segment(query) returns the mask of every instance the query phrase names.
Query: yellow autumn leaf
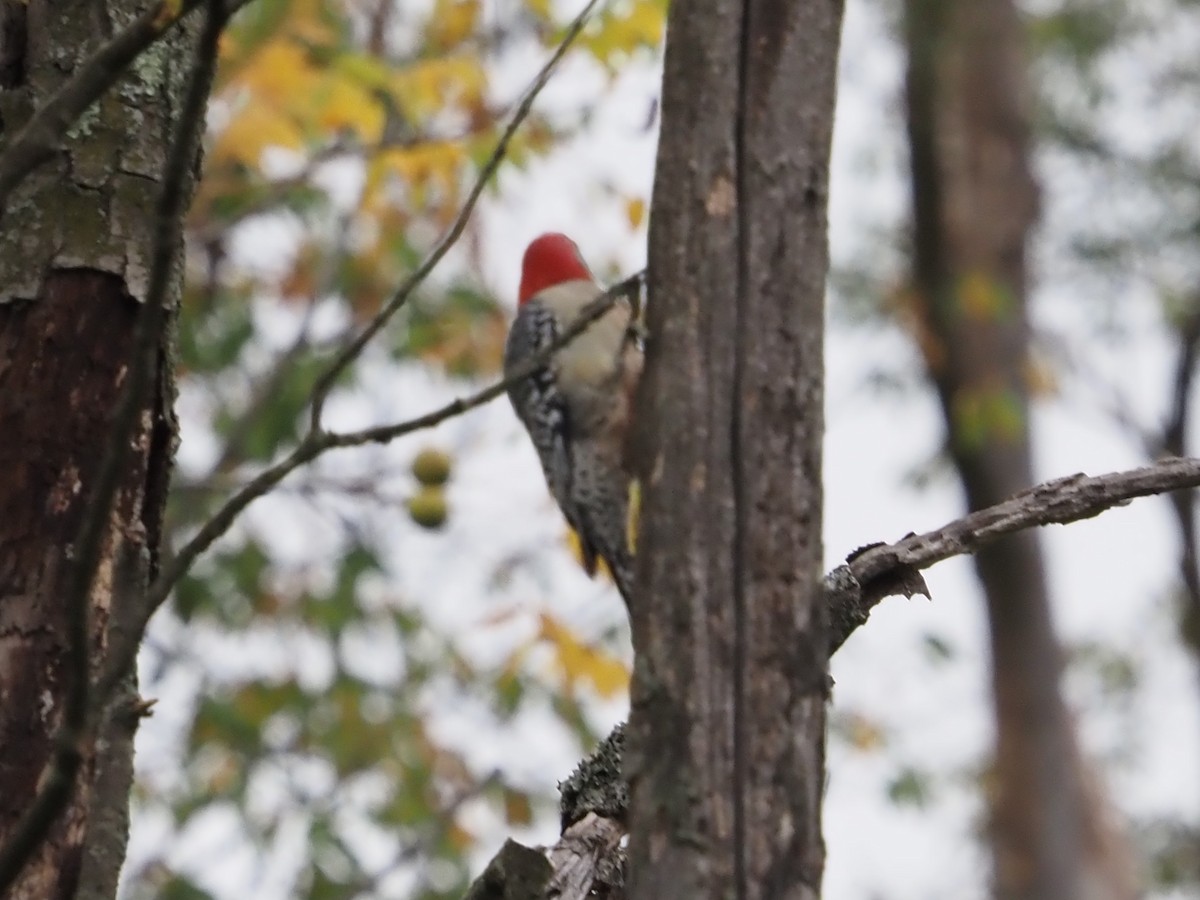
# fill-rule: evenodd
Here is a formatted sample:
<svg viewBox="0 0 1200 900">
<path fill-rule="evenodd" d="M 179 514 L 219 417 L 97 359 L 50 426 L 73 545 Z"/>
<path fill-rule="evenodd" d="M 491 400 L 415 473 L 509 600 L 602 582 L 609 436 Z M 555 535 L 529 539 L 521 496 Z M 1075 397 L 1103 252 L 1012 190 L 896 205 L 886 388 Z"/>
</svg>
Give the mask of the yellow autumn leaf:
<svg viewBox="0 0 1200 900">
<path fill-rule="evenodd" d="M 610 62 L 612 57 L 626 55 L 640 48 L 657 47 L 661 41 L 665 27 L 665 4 L 660 0 L 637 0 L 620 11 L 602 17 L 583 39 L 583 44 L 601 62 Z"/>
<path fill-rule="evenodd" d="M 572 634 L 569 629 L 547 614 L 541 614 L 539 637 L 553 646 L 555 653 L 555 661 L 568 689 L 575 684 L 582 681 L 590 684 L 602 698 L 609 699 L 628 690 L 629 678 L 627 670 L 623 663 L 611 655 L 583 643 Z"/>
<path fill-rule="evenodd" d="M 297 98 L 309 96 L 319 83 L 320 75 L 311 64 L 308 54 L 300 45 L 288 40 L 274 40 L 260 48 L 244 67 L 236 83 L 229 86 L 239 92 L 244 92 L 259 102 L 279 108 L 286 108 L 294 104 Z"/>
<path fill-rule="evenodd" d="M 264 0 L 249 9 L 242 20 L 222 34 L 220 48 L 220 65 L 217 72 L 217 83 L 219 87 L 238 82 L 245 67 L 255 62 L 261 51 L 272 44 L 292 43 L 311 49 L 333 50 L 340 46 L 347 27 L 343 11 L 324 0 Z"/>
<path fill-rule="evenodd" d="M 626 215 L 632 229 L 638 229 L 644 220 L 645 214 L 645 200 L 636 197 L 626 199 L 625 204 L 625 209 Z"/>
<path fill-rule="evenodd" d="M 479 18 L 480 6 L 479 0 L 437 0 L 426 32 L 428 40 L 434 45 L 447 49 L 457 46 L 474 33 Z"/>
<path fill-rule="evenodd" d="M 216 136 L 210 155 L 210 167 L 216 168 L 215 163 L 236 162 L 251 167 L 258 167 L 263 151 L 269 147 L 282 147 L 290 149 L 300 149 L 303 145 L 303 134 L 291 119 L 265 104 L 251 100 L 242 107 L 226 128 Z"/>
<path fill-rule="evenodd" d="M 369 92 L 345 78 L 332 76 L 323 80 L 311 99 L 314 104 L 312 126 L 322 132 L 352 132 L 363 142 L 369 144 L 378 143 L 383 130 L 384 114 L 382 106 Z"/>
<path fill-rule="evenodd" d="M 285 28 L 285 34 L 314 46 L 332 46 L 340 39 L 338 23 L 333 11 L 334 7 L 325 0 L 289 0 Z"/>
<path fill-rule="evenodd" d="M 452 107 L 473 110 L 483 106 L 486 76 L 478 59 L 464 54 L 425 60 L 397 71 L 391 81 L 391 92 L 397 104 L 413 122 L 423 121 Z"/>
<path fill-rule="evenodd" d="M 456 197 L 459 178 L 467 159 L 464 147 L 456 142 L 431 142 L 408 147 L 388 148 L 374 155 L 368 165 L 364 196 L 369 203 L 375 201 L 377 194 L 393 182 L 398 182 L 412 190 L 434 182 L 450 198 Z"/>
<path fill-rule="evenodd" d="M 626 20 L 626 28 L 644 44 L 654 46 L 661 42 L 665 28 L 666 4 L 661 0 L 640 0 L 633 4 L 633 8 Z"/>
</svg>

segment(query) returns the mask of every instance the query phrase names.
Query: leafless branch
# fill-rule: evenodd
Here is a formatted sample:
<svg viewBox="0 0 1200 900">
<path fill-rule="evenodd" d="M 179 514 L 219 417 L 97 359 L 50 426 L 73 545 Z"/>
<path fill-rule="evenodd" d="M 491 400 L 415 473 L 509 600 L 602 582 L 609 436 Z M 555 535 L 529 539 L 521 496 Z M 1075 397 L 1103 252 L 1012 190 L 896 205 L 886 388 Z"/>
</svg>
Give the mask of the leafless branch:
<svg viewBox="0 0 1200 900">
<path fill-rule="evenodd" d="M 148 9 L 132 23 L 89 56 L 76 71 L 31 117 L 0 154 L 0 217 L 7 210 L 9 195 L 31 171 L 51 158 L 60 148 L 64 137 L 83 112 L 113 85 L 136 57 L 167 33 L 201 4 L 201 0 L 185 0 L 181 3 L 161 0 Z M 225 0 L 225 15 L 230 16 L 251 0 Z"/>
<path fill-rule="evenodd" d="M 1162 439 L 1162 451 L 1177 456 L 1185 456 L 1189 450 L 1187 436 L 1190 418 L 1189 414 L 1195 381 L 1197 357 L 1200 352 L 1200 296 L 1193 301 L 1198 305 L 1185 318 L 1178 328 L 1179 354 L 1175 373 L 1171 414 L 1163 430 Z M 1181 491 L 1172 496 L 1172 506 L 1179 529 L 1181 545 L 1180 568 L 1186 612 L 1183 619 L 1182 635 L 1200 661 L 1200 550 L 1195 519 L 1195 494 L 1191 491 Z"/>
<path fill-rule="evenodd" d="M 1168 493 L 1200 485 L 1200 458 L 1168 458 L 1146 467 L 1094 477 L 1078 474 L 1051 481 L 1028 489 L 999 504 L 962 517 L 937 530 L 920 535 L 910 535 L 894 543 L 871 546 L 850 557 L 847 563 L 825 576 L 825 593 L 831 621 L 830 653 L 839 648 L 854 629 L 865 622 L 871 609 L 883 598 L 894 593 L 928 593 L 916 572 L 953 556 L 973 553 L 999 538 L 1024 529 L 1051 524 L 1064 524 L 1095 516 L 1138 497 Z"/>
<path fill-rule="evenodd" d="M 146 601 L 135 622 L 128 630 L 114 635 L 106 666 L 97 683 L 96 693 L 106 697 L 132 663 L 149 618 L 165 600 L 176 583 L 187 573 L 198 556 L 224 534 L 247 506 L 270 491 L 289 474 L 332 449 L 388 442 L 406 434 L 429 428 L 490 402 L 546 364 L 552 355 L 575 339 L 624 295 L 639 288 L 645 272 L 639 272 L 608 289 L 585 307 L 578 317 L 554 342 L 513 370 L 507 377 L 465 398 L 459 398 L 427 414 L 402 422 L 345 433 L 312 431 L 283 459 L 259 473 L 231 497 L 196 533 L 163 568 L 162 572 L 148 590 Z"/>
<path fill-rule="evenodd" d="M 81 757 L 80 744 L 95 721 L 106 696 L 99 696 L 100 703 L 90 702 L 90 595 L 114 501 L 147 391 L 157 371 L 159 342 L 172 266 L 180 241 L 187 180 L 203 124 L 206 99 L 226 14 L 222 0 L 210 0 L 210 9 L 198 47 L 177 134 L 166 163 L 161 194 L 156 210 L 156 228 L 148 294 L 135 329 L 132 358 L 125 384 L 116 405 L 94 485 L 66 569 L 63 598 L 69 625 L 68 668 L 71 680 L 62 723 L 57 734 L 52 766 L 36 797 L 0 851 L 0 896 L 5 894 L 70 799 Z"/>
<path fill-rule="evenodd" d="M 354 340 L 345 346 L 318 380 L 313 390 L 310 428 L 315 434 L 321 431 L 321 417 L 326 400 L 336 380 L 351 362 L 359 356 L 366 345 L 406 302 L 461 236 L 482 193 L 506 155 L 509 145 L 517 130 L 530 112 L 537 97 L 549 81 L 557 66 L 589 19 L 601 0 L 590 0 L 567 29 L 557 48 L 535 77 L 518 105 L 492 153 L 478 175 L 467 198 L 451 226 L 424 260 L 396 290 L 379 312 Z"/>
<path fill-rule="evenodd" d="M 1093 516 L 1138 497 L 1168 493 L 1200 485 L 1200 459 L 1168 458 L 1148 467 L 1094 477 L 1077 474 L 1039 485 L 994 506 L 962 517 L 937 530 L 860 550 L 825 577 L 824 592 L 831 619 L 830 653 L 839 648 L 854 629 L 865 622 L 872 606 L 891 593 L 928 593 L 918 571 L 947 558 L 974 552 L 994 540 L 1023 529 L 1050 524 L 1065 524 Z M 509 841 L 472 886 L 464 900 L 544 900 L 549 897 L 590 896 L 587 891 L 598 884 L 615 897 L 623 896 L 623 863 L 619 842 L 624 833 L 627 797 L 622 780 L 623 724 L 618 727 L 563 785 L 563 838 L 546 853 Z M 568 885 L 582 884 L 583 893 L 556 893 Z"/>
<path fill-rule="evenodd" d="M 388 442 L 405 434 L 431 427 L 490 401 L 546 363 L 552 354 L 575 338 L 636 283 L 640 283 L 642 272 L 618 284 L 590 304 L 560 338 L 506 379 L 467 398 L 456 400 L 426 415 L 400 423 L 341 434 L 323 431 L 320 424 L 321 409 L 337 377 L 421 284 L 462 233 L 483 190 L 505 156 L 510 141 L 559 63 L 601 0 L 590 0 L 566 31 L 559 45 L 530 85 L 469 194 L 453 225 L 423 262 L 397 290 L 367 327 L 341 350 L 313 387 L 310 431 L 286 457 L 258 474 L 230 498 L 197 532 L 166 565 L 149 589 L 142 610 L 128 629 L 114 633 L 105 668 L 97 680 L 95 691 L 106 698 L 133 662 L 147 622 L 198 556 L 224 534 L 248 505 L 271 490 L 289 474 L 333 448 Z"/>
</svg>

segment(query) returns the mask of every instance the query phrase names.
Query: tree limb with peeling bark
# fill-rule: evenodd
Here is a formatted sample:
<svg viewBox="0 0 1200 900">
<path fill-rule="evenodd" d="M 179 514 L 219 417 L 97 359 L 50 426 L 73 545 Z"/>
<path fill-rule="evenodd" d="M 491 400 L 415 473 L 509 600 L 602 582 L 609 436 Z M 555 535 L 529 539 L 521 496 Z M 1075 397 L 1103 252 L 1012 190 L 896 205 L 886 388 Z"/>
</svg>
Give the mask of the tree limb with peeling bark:
<svg viewBox="0 0 1200 900">
<path fill-rule="evenodd" d="M 830 654 L 834 653 L 867 620 L 871 610 L 890 595 L 932 597 L 920 571 L 947 559 L 976 552 L 996 540 L 1030 528 L 1067 524 L 1091 518 L 1144 497 L 1165 496 L 1200 486 L 1200 458 L 1167 458 L 1147 467 L 1095 476 L 1077 474 L 1042 483 L 992 507 L 962 517 L 929 532 L 909 535 L 894 542 L 869 545 L 848 555 L 846 562 L 825 574 L 822 591 L 830 622 Z M 526 848 L 509 840 L 472 887 L 465 900 L 585 900 L 589 897 L 624 898 L 625 854 L 620 841 L 626 831 L 628 792 L 621 772 L 625 725 L 620 725 L 560 788 L 563 831 L 561 840 L 549 848 Z"/>
</svg>

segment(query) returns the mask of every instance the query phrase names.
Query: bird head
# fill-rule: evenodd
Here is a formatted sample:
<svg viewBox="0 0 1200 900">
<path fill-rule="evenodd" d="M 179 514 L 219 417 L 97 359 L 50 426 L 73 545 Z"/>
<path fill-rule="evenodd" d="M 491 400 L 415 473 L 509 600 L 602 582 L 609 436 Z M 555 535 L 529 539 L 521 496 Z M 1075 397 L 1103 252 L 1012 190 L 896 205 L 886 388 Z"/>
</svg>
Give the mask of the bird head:
<svg viewBox="0 0 1200 900">
<path fill-rule="evenodd" d="M 543 290 L 565 282 L 577 280 L 593 280 L 593 276 L 583 260 L 578 247 L 569 237 L 560 233 L 547 233 L 538 237 L 529 244 L 523 256 L 521 279 L 518 298 L 519 304 L 523 304 Z"/>
</svg>

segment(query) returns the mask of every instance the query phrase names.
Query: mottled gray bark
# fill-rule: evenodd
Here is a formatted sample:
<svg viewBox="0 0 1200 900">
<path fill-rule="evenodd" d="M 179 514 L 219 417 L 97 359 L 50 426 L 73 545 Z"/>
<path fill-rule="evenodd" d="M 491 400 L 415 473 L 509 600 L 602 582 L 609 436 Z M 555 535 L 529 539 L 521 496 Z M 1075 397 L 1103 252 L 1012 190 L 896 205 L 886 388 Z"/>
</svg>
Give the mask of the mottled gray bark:
<svg viewBox="0 0 1200 900">
<path fill-rule="evenodd" d="M 9 476 L 0 480 L 0 847 L 5 847 L 50 772 L 63 772 L 69 801 L 25 863 L 10 895 L 19 898 L 112 898 L 124 853 L 132 768 L 132 738 L 141 710 L 129 678 L 65 756 L 66 768 L 53 768 L 54 745 L 78 668 L 70 630 L 78 624 L 67 606 L 67 576 L 84 514 L 88 510 L 121 387 L 130 376 L 135 325 L 142 316 L 157 226 L 154 213 L 167 156 L 177 129 L 195 27 L 178 27 L 137 59 L 123 77 L 70 128 L 60 150 L 18 184 L 0 215 L 0 465 Z M 174 437 L 169 314 L 155 340 L 159 350 L 153 388 L 138 412 L 112 506 L 105 514 L 98 569 L 86 605 L 86 669 L 92 678 L 102 668 L 111 630 L 131 616 L 155 570 Z M 50 94 L 67 82 L 87 55 L 153 4 L 131 0 L 100 2 L 30 0 L 23 16 L 4 15 L 0 55 L 0 142 L 9 142 Z M 180 280 L 177 266 L 166 298 L 171 309 L 178 301 Z"/>
<path fill-rule="evenodd" d="M 815 898 L 819 895 L 824 857 L 821 828 L 828 634 L 821 589 L 822 354 L 828 164 L 841 3 L 827 0 L 698 0 L 671 6 L 663 88 L 663 120 L 650 227 L 648 363 L 639 401 L 636 460 L 643 482 L 637 589 L 633 623 L 636 663 L 625 762 L 631 784 L 630 897 L 663 899 L 703 897 Z"/>
</svg>

